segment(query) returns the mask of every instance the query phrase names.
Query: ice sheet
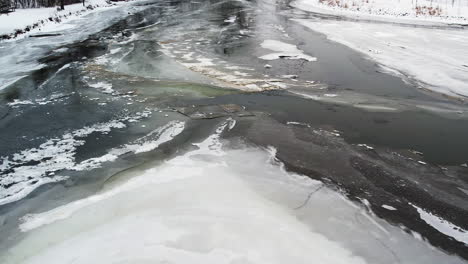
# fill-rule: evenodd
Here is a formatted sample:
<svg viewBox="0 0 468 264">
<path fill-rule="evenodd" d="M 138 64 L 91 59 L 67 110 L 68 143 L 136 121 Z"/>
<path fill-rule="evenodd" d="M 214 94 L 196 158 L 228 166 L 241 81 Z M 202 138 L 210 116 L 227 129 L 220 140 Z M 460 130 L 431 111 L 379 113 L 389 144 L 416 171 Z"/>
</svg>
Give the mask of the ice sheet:
<svg viewBox="0 0 468 264">
<path fill-rule="evenodd" d="M 316 61 L 317 58 L 304 54 L 303 51 L 299 50 L 295 45 L 286 43 L 276 40 L 266 40 L 262 42 L 261 47 L 275 52 L 261 56 L 260 58 L 264 60 L 274 60 L 282 58 L 291 59 L 301 59 L 309 61 Z"/>
<path fill-rule="evenodd" d="M 20 226 L 27 236 L 11 249 L 6 259 L 0 255 L 1 263 L 93 263 L 98 262 L 145 263 L 347 263 L 464 263 L 457 258 L 446 255 L 433 249 L 424 242 L 369 214 L 365 210 L 319 182 L 303 176 L 286 172 L 275 156 L 275 148 L 261 149 L 249 147 L 230 149 L 224 147 L 220 135 L 235 124 L 234 120 L 228 119 L 222 123 L 211 136 L 194 145 L 196 149 L 143 172 L 129 172 L 132 177 L 114 181 L 113 185 L 102 192 L 42 213 L 26 216 Z"/>
<path fill-rule="evenodd" d="M 465 30 L 407 27 L 390 24 L 375 23 L 366 23 L 343 21 L 296 19 L 295 21 L 313 30 L 324 34 L 330 39 L 361 52 L 385 66 L 402 73 L 412 79 L 418 81 L 421 87 L 451 96 L 461 97 L 468 97 L 468 68 L 467 64 L 468 58 L 468 36 Z"/>
</svg>

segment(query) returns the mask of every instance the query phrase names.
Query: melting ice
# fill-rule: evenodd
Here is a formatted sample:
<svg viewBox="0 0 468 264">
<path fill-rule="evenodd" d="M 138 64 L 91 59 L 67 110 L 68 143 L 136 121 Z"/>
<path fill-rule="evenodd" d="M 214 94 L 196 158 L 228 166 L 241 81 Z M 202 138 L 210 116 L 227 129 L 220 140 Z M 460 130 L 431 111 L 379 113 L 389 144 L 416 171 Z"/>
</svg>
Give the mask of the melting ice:
<svg viewBox="0 0 468 264">
<path fill-rule="evenodd" d="M 0 256 L 2 263 L 235 263 L 463 263 L 457 258 L 448 256 L 383 221 L 378 219 L 322 183 L 306 177 L 286 172 L 281 164 L 275 157 L 275 148 L 264 149 L 246 146 L 229 147 L 221 138 L 222 132 L 235 127 L 235 121 L 231 119 L 221 124 L 212 135 L 201 142 L 193 145 L 193 150 L 144 171 L 126 172 L 132 177 L 122 177 L 99 193 L 39 214 L 25 216 L 19 228 L 25 233 L 25 238 L 8 250 L 8 255 Z"/>
</svg>

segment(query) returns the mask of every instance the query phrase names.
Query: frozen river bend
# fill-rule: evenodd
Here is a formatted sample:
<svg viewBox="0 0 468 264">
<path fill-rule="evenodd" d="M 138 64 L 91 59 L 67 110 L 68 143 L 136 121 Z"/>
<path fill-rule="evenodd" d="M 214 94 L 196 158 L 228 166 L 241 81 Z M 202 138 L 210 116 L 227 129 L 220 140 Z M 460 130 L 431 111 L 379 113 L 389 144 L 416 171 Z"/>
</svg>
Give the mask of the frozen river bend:
<svg viewBox="0 0 468 264">
<path fill-rule="evenodd" d="M 299 11 L 283 1 L 261 0 L 255 1 L 157 1 L 139 2 L 91 14 L 61 30 L 36 37 L 0 43 L 0 235 L 0 263 L 408 263 L 466 263 L 468 236 L 468 109 L 463 100 L 450 98 L 431 92 L 409 76 L 391 75 L 388 69 L 351 49 L 327 39 L 314 25 L 337 18 Z"/>
</svg>

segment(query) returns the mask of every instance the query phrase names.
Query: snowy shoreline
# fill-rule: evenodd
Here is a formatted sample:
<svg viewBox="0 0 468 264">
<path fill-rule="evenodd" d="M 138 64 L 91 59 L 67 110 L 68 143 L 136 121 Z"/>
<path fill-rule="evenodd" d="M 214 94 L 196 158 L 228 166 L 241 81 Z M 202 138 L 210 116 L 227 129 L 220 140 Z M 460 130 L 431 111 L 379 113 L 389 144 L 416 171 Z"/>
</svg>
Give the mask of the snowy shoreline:
<svg viewBox="0 0 468 264">
<path fill-rule="evenodd" d="M 88 12 L 84 12 L 79 16 L 75 16 L 60 23 L 47 23 L 44 27 L 35 29 L 14 39 L 0 41 L 0 65 L 5 66 L 0 68 L 0 90 L 1 90 L 21 79 L 27 77 L 30 72 L 44 67 L 44 64 L 39 63 L 39 59 L 50 52 L 61 54 L 67 50 L 58 47 L 85 39 L 90 35 L 100 31 L 110 26 L 133 13 L 145 8 L 138 5 L 144 1 L 120 2 L 113 7 L 103 7 L 97 8 Z M 35 38 L 29 37 L 33 34 L 45 36 Z"/>
<path fill-rule="evenodd" d="M 348 17 L 353 14 L 354 21 L 334 19 L 291 19 L 294 21 L 312 30 L 323 34 L 330 40 L 346 46 L 359 52 L 380 64 L 384 72 L 403 78 L 408 78 L 415 82 L 418 88 L 429 90 L 449 97 L 464 100 L 468 97 L 468 52 L 465 48 L 468 44 L 467 30 L 463 28 L 449 27 L 433 27 L 439 25 L 449 25 L 450 20 L 435 19 L 430 21 L 424 19 L 383 15 L 375 15 L 338 9 L 334 10 L 330 8 L 326 9 L 315 7 L 315 0 L 298 0 L 290 5 L 306 12 L 314 12 L 324 14 L 331 14 L 341 17 Z M 369 19 L 365 21 L 360 21 L 364 17 Z M 468 10 L 465 15 L 468 16 Z"/>
<path fill-rule="evenodd" d="M 15 40 L 22 37 L 26 37 L 35 34 L 60 30 L 67 29 L 72 26 L 64 24 L 67 22 L 73 21 L 93 12 L 96 12 L 122 5 L 117 2 L 109 2 L 105 0 L 87 0 L 84 5 L 81 3 L 69 5 L 65 6 L 65 10 L 57 10 L 56 7 L 44 8 L 17 9 L 14 13 L 0 15 L 0 41 L 11 40 Z"/>
<path fill-rule="evenodd" d="M 437 0 L 432 1 L 420 0 L 415 2 L 408 0 L 363 0 L 359 1 L 353 0 L 296 0 L 291 3 L 291 6 L 305 11 L 331 15 L 336 15 L 347 18 L 396 23 L 403 23 L 417 25 L 449 25 L 458 24 L 463 25 L 468 23 L 468 2 L 461 4 L 461 0 L 455 0 L 453 5 L 449 5 L 447 1 Z"/>
</svg>

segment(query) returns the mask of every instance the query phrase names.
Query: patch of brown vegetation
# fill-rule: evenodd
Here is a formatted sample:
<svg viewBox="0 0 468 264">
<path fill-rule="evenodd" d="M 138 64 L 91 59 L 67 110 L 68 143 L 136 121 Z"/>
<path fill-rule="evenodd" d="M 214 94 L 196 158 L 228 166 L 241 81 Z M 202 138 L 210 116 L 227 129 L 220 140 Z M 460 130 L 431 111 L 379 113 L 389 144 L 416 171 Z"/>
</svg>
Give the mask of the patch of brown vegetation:
<svg viewBox="0 0 468 264">
<path fill-rule="evenodd" d="M 416 6 L 415 11 L 416 11 L 416 15 L 429 16 L 440 16 L 442 13 L 442 8 L 438 7 L 426 6 Z"/>
</svg>

